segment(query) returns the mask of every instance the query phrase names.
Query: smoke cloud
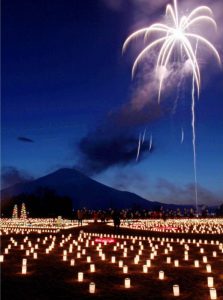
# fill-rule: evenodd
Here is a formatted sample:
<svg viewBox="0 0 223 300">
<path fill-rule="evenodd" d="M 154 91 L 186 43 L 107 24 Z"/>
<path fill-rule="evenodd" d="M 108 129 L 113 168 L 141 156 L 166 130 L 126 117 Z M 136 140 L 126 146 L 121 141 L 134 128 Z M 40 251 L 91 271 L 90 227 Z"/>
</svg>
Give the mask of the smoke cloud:
<svg viewBox="0 0 223 300">
<path fill-rule="evenodd" d="M 23 183 L 29 181 L 33 179 L 33 177 L 26 172 L 22 170 L 17 169 L 16 167 L 9 166 L 7 167 L 2 167 L 1 172 L 1 189 L 3 189 L 18 183 Z"/>
</svg>

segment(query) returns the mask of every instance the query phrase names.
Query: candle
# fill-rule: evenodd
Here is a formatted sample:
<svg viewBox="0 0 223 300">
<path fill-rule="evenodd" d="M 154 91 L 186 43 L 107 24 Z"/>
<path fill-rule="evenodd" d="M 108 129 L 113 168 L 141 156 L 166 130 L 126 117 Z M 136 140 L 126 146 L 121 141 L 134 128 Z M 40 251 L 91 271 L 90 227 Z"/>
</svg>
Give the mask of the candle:
<svg viewBox="0 0 223 300">
<path fill-rule="evenodd" d="M 124 285 L 125 283 L 125 288 L 130 288 L 131 285 L 130 278 L 125 278 Z"/>
<path fill-rule="evenodd" d="M 95 283 L 93 282 L 92 281 L 89 285 L 89 293 L 95 293 Z"/>
<path fill-rule="evenodd" d="M 180 292 L 179 285 L 173 285 L 173 292 L 174 296 L 180 296 Z"/>
<path fill-rule="evenodd" d="M 82 273 L 84 272 L 78 272 L 78 281 L 81 282 L 83 281 L 84 274 Z"/>
</svg>

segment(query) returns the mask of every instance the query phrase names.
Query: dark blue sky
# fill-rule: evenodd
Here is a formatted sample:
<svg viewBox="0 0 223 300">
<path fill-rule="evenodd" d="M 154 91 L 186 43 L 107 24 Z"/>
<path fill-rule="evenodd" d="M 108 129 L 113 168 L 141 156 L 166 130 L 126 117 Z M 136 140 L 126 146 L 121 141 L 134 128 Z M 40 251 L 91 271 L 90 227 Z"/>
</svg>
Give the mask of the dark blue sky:
<svg viewBox="0 0 223 300">
<path fill-rule="evenodd" d="M 2 0 L 2 150 L 3 184 L 11 184 L 15 178 L 8 173 L 17 174 L 17 179 L 29 176 L 38 177 L 64 166 L 76 166 L 103 183 L 122 189 L 130 190 L 150 199 L 175 202 L 182 201 L 193 202 L 193 157 L 191 139 L 190 87 L 187 81 L 180 94 L 176 111 L 173 114 L 173 104 L 177 93 L 169 93 L 165 104 L 160 111 L 147 105 L 143 111 L 130 110 L 131 102 L 137 88 L 131 78 L 131 66 L 133 59 L 134 50 L 122 56 L 121 50 L 123 42 L 133 28 L 145 23 L 150 24 L 161 16 L 164 1 L 152 12 L 142 11 L 135 1 L 83 0 L 40 0 L 36 1 L 28 0 Z M 197 158 L 197 167 L 200 203 L 218 202 L 223 200 L 223 137 L 223 76 L 214 59 L 206 63 L 206 67 L 202 71 L 204 82 L 200 99 L 196 106 Z M 154 144 L 153 151 L 148 152 L 145 147 L 139 162 L 135 162 L 138 135 L 147 127 L 146 146 L 152 133 Z M 184 144 L 180 144 L 182 126 L 185 134 Z M 217 46 L 222 54 L 222 39 Z"/>
</svg>

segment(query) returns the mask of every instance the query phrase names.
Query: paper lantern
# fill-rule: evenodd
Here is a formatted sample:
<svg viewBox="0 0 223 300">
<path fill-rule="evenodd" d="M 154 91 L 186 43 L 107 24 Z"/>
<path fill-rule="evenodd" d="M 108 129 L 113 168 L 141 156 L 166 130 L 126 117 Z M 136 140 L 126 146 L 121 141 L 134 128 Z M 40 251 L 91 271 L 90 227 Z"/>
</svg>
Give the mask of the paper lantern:
<svg viewBox="0 0 223 300">
<path fill-rule="evenodd" d="M 22 260 L 22 265 L 25 266 L 27 265 L 27 260 L 28 259 L 24 258 Z"/>
<path fill-rule="evenodd" d="M 199 266 L 199 260 L 195 260 L 194 263 L 194 265 L 197 269 Z"/>
<path fill-rule="evenodd" d="M 214 285 L 214 278 L 212 277 L 207 277 L 207 283 L 209 288 L 213 287 Z"/>
<path fill-rule="evenodd" d="M 91 262 L 91 257 L 89 256 L 87 256 L 87 261 L 88 263 Z"/>
<path fill-rule="evenodd" d="M 83 281 L 84 276 L 83 272 L 78 272 L 78 281 L 81 282 Z"/>
<path fill-rule="evenodd" d="M 148 273 L 148 269 L 147 265 L 143 265 L 143 273 Z"/>
<path fill-rule="evenodd" d="M 147 262 L 146 263 L 147 267 L 151 267 L 151 260 L 149 259 L 145 261 Z"/>
<path fill-rule="evenodd" d="M 164 271 L 159 271 L 159 279 L 162 280 L 164 279 Z"/>
<path fill-rule="evenodd" d="M 26 274 L 27 272 L 27 266 L 26 265 L 22 265 L 22 274 Z"/>
<path fill-rule="evenodd" d="M 73 259 L 71 259 L 70 264 L 72 266 L 76 265 L 75 264 L 75 260 Z"/>
<path fill-rule="evenodd" d="M 179 260 L 174 260 L 174 265 L 175 267 L 179 267 Z"/>
<path fill-rule="evenodd" d="M 37 253 L 34 252 L 33 254 L 33 258 L 36 259 L 37 259 Z"/>
<path fill-rule="evenodd" d="M 207 256 L 203 256 L 203 262 L 206 263 L 207 263 Z"/>
<path fill-rule="evenodd" d="M 116 257 L 114 256 L 111 257 L 111 262 L 114 263 L 115 263 L 116 259 Z"/>
<path fill-rule="evenodd" d="M 0 262 L 3 262 L 4 260 L 4 255 L 0 255 Z"/>
<path fill-rule="evenodd" d="M 126 273 L 124 274 L 128 273 L 128 267 L 129 266 L 125 265 L 123 267 L 123 273 Z"/>
<path fill-rule="evenodd" d="M 167 257 L 166 260 L 167 264 L 170 264 L 171 262 L 171 257 Z"/>
<path fill-rule="evenodd" d="M 93 294 L 94 292 L 95 294 L 95 283 L 91 282 L 89 285 L 89 293 Z"/>
<path fill-rule="evenodd" d="M 123 267 L 123 261 L 121 260 L 120 259 L 118 265 L 120 268 Z"/>
<path fill-rule="evenodd" d="M 173 295 L 176 296 L 180 296 L 180 292 L 179 285 L 173 285 Z"/>
<path fill-rule="evenodd" d="M 130 288 L 131 284 L 130 278 L 125 278 L 124 282 L 125 288 Z"/>
<path fill-rule="evenodd" d="M 206 267 L 207 272 L 210 273 L 211 273 L 211 265 L 209 264 L 207 264 Z"/>
<path fill-rule="evenodd" d="M 95 265 L 94 264 L 90 264 L 90 272 L 95 272 Z"/>
<path fill-rule="evenodd" d="M 209 291 L 210 291 L 210 299 L 213 300 L 217 299 L 217 293 L 215 288 L 211 287 Z"/>
</svg>

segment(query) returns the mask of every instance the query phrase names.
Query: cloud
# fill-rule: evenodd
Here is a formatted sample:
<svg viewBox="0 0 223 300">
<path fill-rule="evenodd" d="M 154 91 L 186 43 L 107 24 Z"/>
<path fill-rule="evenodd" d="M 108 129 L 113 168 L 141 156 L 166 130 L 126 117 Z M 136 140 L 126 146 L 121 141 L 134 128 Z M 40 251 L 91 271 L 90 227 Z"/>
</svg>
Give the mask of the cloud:
<svg viewBox="0 0 223 300">
<path fill-rule="evenodd" d="M 178 186 L 175 184 L 165 179 L 159 179 L 156 185 L 156 194 L 158 198 L 159 196 L 160 201 L 165 203 L 186 204 L 191 204 L 195 205 L 195 187 L 193 183 L 190 183 L 186 185 L 182 186 Z M 208 206 L 215 205 L 219 205 L 223 203 L 223 199 L 222 195 L 219 195 L 205 188 L 200 185 L 197 186 L 198 194 L 198 204 L 201 205 L 210 205 Z"/>
<path fill-rule="evenodd" d="M 22 142 L 29 143 L 34 143 L 34 140 L 31 139 L 26 137 L 19 136 L 18 138 L 17 136 L 17 140 Z"/>
<path fill-rule="evenodd" d="M 1 172 L 1 189 L 6 188 L 15 184 L 20 183 L 21 183 L 32 180 L 34 178 L 26 172 L 22 170 L 19 170 L 15 167 L 9 166 L 7 167 L 2 167 Z"/>
<path fill-rule="evenodd" d="M 108 129 L 104 131 L 105 128 L 99 128 L 94 132 L 89 134 L 80 141 L 79 145 L 79 149 L 81 153 L 81 157 L 78 168 L 89 174 L 95 174 L 104 171 L 109 168 L 117 165 L 122 166 L 136 162 L 136 157 L 138 145 L 138 137 L 132 134 L 121 131 L 122 132 L 109 132 Z M 149 153 L 149 142 L 145 140 L 141 147 L 140 153 L 139 160 L 144 158 L 148 154 L 153 152 L 154 148 L 153 146 Z"/>
</svg>

